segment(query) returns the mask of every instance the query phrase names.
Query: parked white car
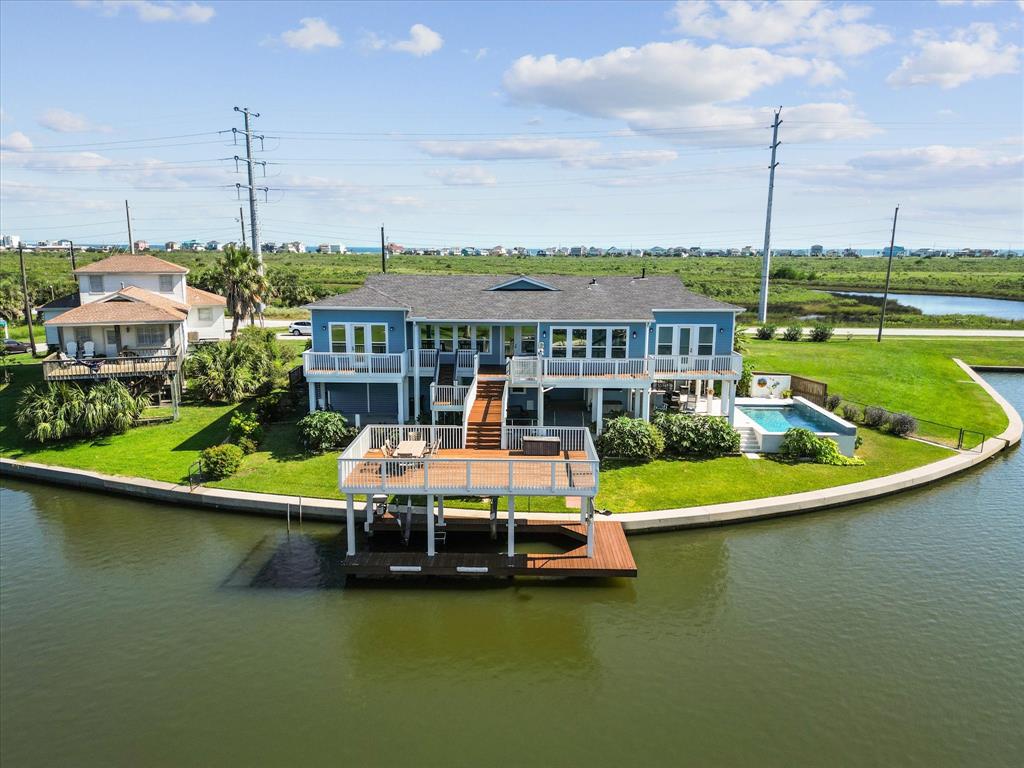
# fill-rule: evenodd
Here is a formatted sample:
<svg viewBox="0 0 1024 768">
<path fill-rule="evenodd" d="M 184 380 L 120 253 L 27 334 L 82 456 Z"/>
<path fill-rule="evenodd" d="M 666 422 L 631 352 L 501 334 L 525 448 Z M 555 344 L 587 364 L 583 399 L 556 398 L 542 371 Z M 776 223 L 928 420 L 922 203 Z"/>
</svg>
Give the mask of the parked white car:
<svg viewBox="0 0 1024 768">
<path fill-rule="evenodd" d="M 312 336 L 312 325 L 310 320 L 298 320 L 290 323 L 289 328 L 289 333 L 296 336 L 305 335 Z"/>
</svg>

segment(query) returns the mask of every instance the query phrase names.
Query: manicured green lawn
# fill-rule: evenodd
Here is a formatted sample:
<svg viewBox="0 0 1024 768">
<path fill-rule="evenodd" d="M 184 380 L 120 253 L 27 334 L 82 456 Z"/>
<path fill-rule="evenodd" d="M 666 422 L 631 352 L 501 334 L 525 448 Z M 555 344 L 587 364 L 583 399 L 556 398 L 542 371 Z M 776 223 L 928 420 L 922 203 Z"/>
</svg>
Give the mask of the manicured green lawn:
<svg viewBox="0 0 1024 768">
<path fill-rule="evenodd" d="M 894 338 L 878 343 L 872 338 L 835 338 L 828 343 L 769 341 L 750 341 L 747 356 L 754 363 L 757 371 L 795 373 L 828 382 L 829 391 L 861 403 L 881 406 L 892 411 L 902 411 L 937 424 L 920 423 L 920 435 L 955 443 L 956 431 L 939 424 L 964 428 L 988 435 L 998 434 L 1008 425 L 1003 410 L 952 361 L 953 356 L 975 364 L 1024 365 L 1024 339 L 959 338 L 955 339 L 918 339 Z M 972 445 L 981 441 L 979 433 L 969 441 Z"/>
<path fill-rule="evenodd" d="M 36 462 L 172 482 L 186 481 L 189 466 L 197 459 L 202 449 L 222 441 L 226 435 L 231 413 L 237 405 L 192 406 L 186 405 L 180 408 L 180 419 L 176 422 L 138 427 L 125 434 L 95 439 L 68 441 L 44 446 L 24 439 L 13 421 L 17 401 L 24 387 L 41 380 L 41 371 L 38 361 L 34 363 L 26 356 L 19 356 L 17 364 L 11 366 L 14 380 L 0 391 L 0 456 Z"/>
</svg>

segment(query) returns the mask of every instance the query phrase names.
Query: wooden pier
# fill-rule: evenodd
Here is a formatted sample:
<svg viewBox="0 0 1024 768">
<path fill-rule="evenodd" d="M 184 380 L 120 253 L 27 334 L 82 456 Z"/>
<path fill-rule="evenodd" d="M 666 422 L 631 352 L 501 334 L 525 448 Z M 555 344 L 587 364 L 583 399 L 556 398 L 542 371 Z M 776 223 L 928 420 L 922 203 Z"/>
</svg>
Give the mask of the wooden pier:
<svg viewBox="0 0 1024 768">
<path fill-rule="evenodd" d="M 594 557 L 587 557 L 586 526 L 576 523 L 529 520 L 516 522 L 517 536 L 555 540 L 567 545 L 564 551 L 552 553 L 517 553 L 510 557 L 504 552 L 474 552 L 440 551 L 432 557 L 421 551 L 380 546 L 376 541 L 378 533 L 392 542 L 401 529 L 398 518 L 388 515 L 372 524 L 375 534 L 369 549 L 345 557 L 339 570 L 350 575 L 382 577 L 416 576 L 471 577 L 511 577 L 516 576 L 589 578 L 636 577 L 637 568 L 621 524 L 609 521 L 596 521 L 594 527 L 595 538 Z M 465 538 L 467 534 L 487 539 L 492 529 L 488 519 L 470 519 L 448 518 L 445 527 L 447 534 Z M 413 533 L 424 531 L 423 519 L 413 525 Z M 497 521 L 497 530 L 501 536 L 505 528 L 505 521 Z"/>
</svg>

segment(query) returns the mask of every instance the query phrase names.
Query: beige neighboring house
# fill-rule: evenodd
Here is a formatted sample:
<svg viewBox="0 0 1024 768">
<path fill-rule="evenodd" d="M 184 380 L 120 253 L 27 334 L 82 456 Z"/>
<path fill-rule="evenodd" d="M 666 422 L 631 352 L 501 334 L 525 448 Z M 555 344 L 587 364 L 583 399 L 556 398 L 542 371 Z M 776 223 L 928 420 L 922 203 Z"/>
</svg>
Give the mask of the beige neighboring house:
<svg viewBox="0 0 1024 768">
<path fill-rule="evenodd" d="M 225 335 L 225 298 L 187 285 L 187 268 L 150 255 L 140 254 L 118 254 L 76 269 L 74 273 L 79 285 L 78 293 L 59 298 L 40 308 L 48 344 L 60 349 L 43 361 L 44 378 L 51 380 L 147 376 L 164 376 L 169 383 L 176 383 L 177 372 L 190 343 L 223 339 Z"/>
</svg>

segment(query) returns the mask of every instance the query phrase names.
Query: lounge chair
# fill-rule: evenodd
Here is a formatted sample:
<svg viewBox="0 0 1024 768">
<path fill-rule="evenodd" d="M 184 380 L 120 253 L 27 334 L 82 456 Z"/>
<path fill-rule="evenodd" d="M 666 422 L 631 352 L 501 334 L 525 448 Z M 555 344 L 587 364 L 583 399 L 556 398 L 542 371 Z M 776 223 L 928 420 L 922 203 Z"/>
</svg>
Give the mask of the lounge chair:
<svg viewBox="0 0 1024 768">
<path fill-rule="evenodd" d="M 381 447 L 381 451 L 383 455 L 387 458 L 392 458 L 394 454 L 394 448 L 390 440 L 391 439 L 386 439 Z"/>
</svg>

